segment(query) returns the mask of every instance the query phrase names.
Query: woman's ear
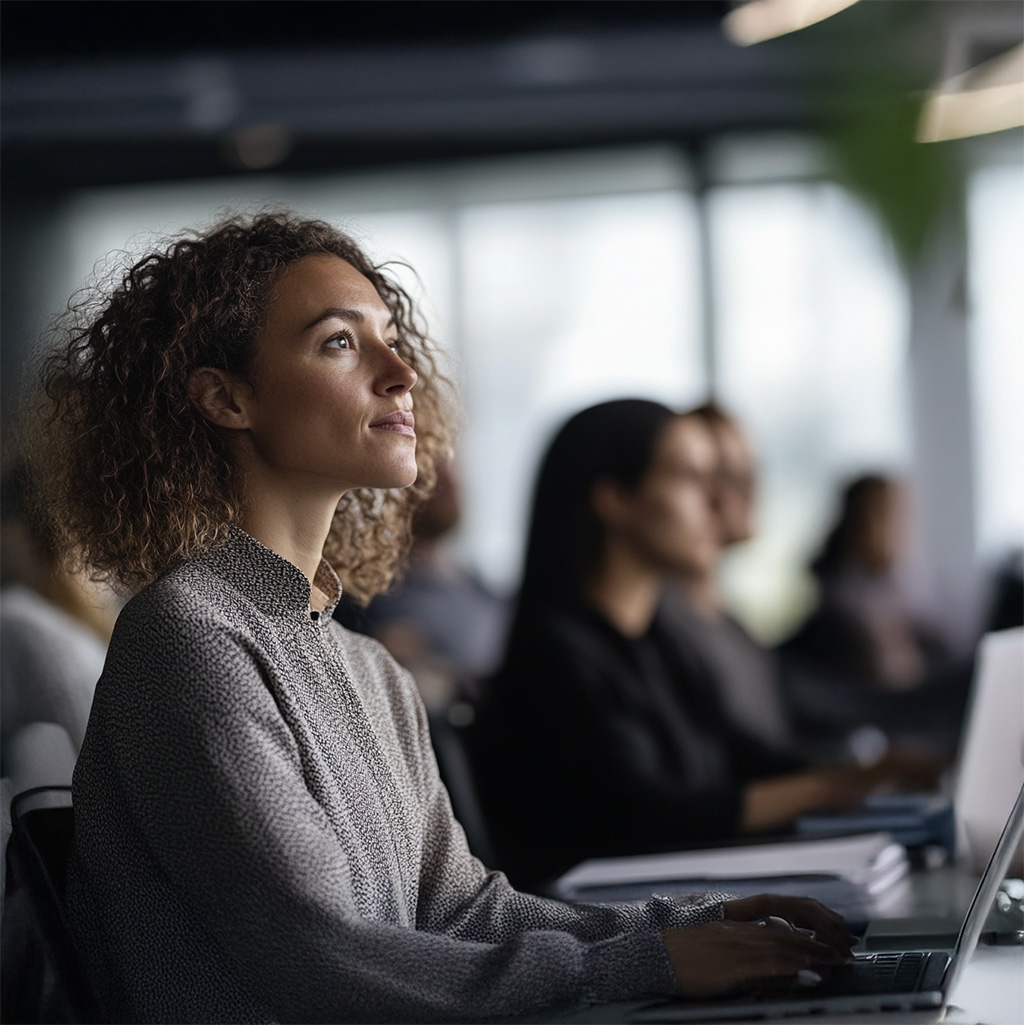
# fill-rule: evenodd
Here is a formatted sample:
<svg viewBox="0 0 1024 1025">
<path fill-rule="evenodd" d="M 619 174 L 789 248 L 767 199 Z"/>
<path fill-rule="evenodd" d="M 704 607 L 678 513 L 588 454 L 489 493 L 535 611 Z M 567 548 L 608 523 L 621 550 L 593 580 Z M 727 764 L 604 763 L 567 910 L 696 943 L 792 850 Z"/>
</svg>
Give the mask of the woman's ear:
<svg viewBox="0 0 1024 1025">
<path fill-rule="evenodd" d="M 188 391 L 190 400 L 203 417 L 216 426 L 232 429 L 244 429 L 250 426 L 246 398 L 252 391 L 224 371 L 214 368 L 204 367 L 196 370 L 189 376 Z"/>
</svg>

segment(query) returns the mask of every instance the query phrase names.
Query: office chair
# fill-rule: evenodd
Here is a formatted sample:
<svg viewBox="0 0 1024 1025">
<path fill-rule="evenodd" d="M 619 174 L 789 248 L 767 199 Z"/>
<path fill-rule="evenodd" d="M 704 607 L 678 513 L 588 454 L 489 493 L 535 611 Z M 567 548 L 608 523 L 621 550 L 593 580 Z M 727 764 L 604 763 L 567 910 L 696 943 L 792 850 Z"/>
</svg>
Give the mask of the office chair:
<svg viewBox="0 0 1024 1025">
<path fill-rule="evenodd" d="M 67 868 L 74 830 L 70 787 L 37 787 L 18 794 L 11 805 L 12 832 L 8 847 L 8 864 L 14 886 L 23 888 L 42 950 L 56 981 L 55 1006 L 46 1008 L 49 1013 L 59 1013 L 61 1021 L 84 1023 L 100 1022 L 102 1018 L 98 1005 L 80 961 L 72 936 L 65 903 Z"/>
<path fill-rule="evenodd" d="M 453 723 L 446 710 L 428 711 L 428 724 L 441 778 L 447 788 L 455 817 L 463 827 L 471 852 L 489 868 L 497 867 L 493 848 L 473 779 L 472 770 L 461 728 Z"/>
</svg>

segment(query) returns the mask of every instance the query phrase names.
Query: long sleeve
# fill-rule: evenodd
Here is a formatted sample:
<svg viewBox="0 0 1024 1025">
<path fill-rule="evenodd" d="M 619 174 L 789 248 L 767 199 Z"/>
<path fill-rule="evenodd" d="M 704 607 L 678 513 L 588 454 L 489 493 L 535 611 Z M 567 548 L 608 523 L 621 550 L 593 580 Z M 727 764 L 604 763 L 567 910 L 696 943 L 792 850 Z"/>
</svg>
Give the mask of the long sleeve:
<svg viewBox="0 0 1024 1025">
<path fill-rule="evenodd" d="M 686 906 L 657 895 L 642 905 L 612 904 L 567 904 L 516 891 L 502 872 L 487 871 L 469 851 L 463 831 L 452 815 L 449 799 L 437 773 L 422 706 L 418 706 L 418 735 L 427 776 L 426 801 L 428 819 L 424 832 L 424 851 L 419 900 L 418 926 L 458 938 L 475 940 L 481 937 L 511 938 L 529 931 L 552 930 L 567 934 L 584 943 L 584 999 L 609 999 L 636 991 L 638 976 L 659 961 L 669 968 L 660 938 L 652 949 L 650 941 L 655 929 L 683 927 L 720 918 L 722 894 L 701 895 Z M 654 982 L 654 988 L 674 988 L 670 969 Z"/>
<path fill-rule="evenodd" d="M 644 908 L 573 908 L 517 894 L 500 874 L 489 874 L 470 854 L 440 784 L 413 686 L 370 640 L 358 640 L 346 658 L 334 633 L 297 622 L 287 639 L 296 673 L 282 673 L 282 630 L 247 629 L 174 603 L 134 600 L 119 623 L 75 780 L 76 840 L 70 898 L 76 933 L 103 985 L 108 1012 L 121 1020 L 453 1021 L 672 989 L 673 977 L 658 929 L 721 916 L 719 903 L 683 909 L 657 897 Z"/>
</svg>

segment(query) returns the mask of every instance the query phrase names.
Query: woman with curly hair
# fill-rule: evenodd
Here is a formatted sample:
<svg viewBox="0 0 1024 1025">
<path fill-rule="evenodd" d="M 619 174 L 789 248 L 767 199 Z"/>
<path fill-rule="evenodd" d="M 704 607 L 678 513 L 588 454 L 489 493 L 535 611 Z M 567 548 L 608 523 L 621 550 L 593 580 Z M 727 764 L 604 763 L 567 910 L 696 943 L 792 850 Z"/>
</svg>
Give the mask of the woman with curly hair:
<svg viewBox="0 0 1024 1025">
<path fill-rule="evenodd" d="M 410 678 L 376 642 L 347 632 L 330 618 L 343 586 L 364 600 L 387 585 L 404 551 L 412 506 L 432 485 L 435 461 L 447 448 L 445 381 L 406 294 L 348 238 L 325 223 L 266 213 L 177 240 L 135 264 L 44 364 L 47 426 L 36 434 L 35 468 L 58 546 L 134 593 L 117 622 L 74 780 L 75 835 L 68 894 L 73 930 L 109 1021 L 455 1021 L 655 992 L 713 995 L 767 975 L 792 975 L 812 962 L 842 958 L 848 937 L 839 917 L 813 903 L 767 898 L 682 904 L 655 897 L 644 906 L 568 906 L 519 893 L 470 854 L 436 770 L 421 704 Z M 818 931 L 817 938 L 740 920 L 779 913 Z"/>
</svg>

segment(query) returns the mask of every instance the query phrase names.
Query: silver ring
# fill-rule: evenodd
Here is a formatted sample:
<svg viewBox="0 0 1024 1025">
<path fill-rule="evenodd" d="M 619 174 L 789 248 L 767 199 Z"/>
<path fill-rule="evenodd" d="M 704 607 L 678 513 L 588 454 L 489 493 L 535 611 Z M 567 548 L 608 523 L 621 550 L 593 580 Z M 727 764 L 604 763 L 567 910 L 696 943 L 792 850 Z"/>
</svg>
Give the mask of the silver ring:
<svg viewBox="0 0 1024 1025">
<path fill-rule="evenodd" d="M 778 916 L 770 915 L 761 918 L 757 920 L 757 924 L 764 926 L 775 926 L 782 927 L 788 930 L 792 930 L 794 928 L 791 923 L 785 919 Z"/>
</svg>

